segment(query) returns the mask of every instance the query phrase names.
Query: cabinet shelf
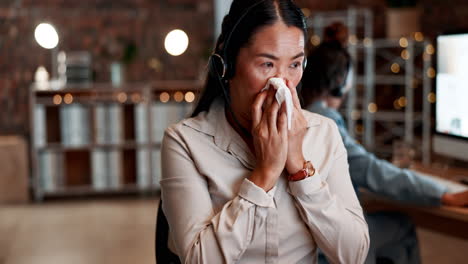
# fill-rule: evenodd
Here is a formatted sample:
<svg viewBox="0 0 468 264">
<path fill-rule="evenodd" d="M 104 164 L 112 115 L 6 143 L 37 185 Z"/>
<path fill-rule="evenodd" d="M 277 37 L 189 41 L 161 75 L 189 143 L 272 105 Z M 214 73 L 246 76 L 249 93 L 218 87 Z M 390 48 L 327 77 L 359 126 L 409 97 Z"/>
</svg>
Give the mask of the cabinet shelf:
<svg viewBox="0 0 468 264">
<path fill-rule="evenodd" d="M 166 81 L 162 82 L 128 84 L 116 87 L 109 84 L 68 85 L 60 89 L 39 89 L 34 83 L 30 89 L 31 115 L 31 143 L 33 190 L 36 200 L 57 196 L 80 196 L 100 194 L 147 193 L 159 189 L 160 167 L 160 149 L 164 131 L 169 125 L 178 121 L 187 116 L 192 107 L 193 98 L 202 85 L 199 81 Z"/>
<path fill-rule="evenodd" d="M 71 146 L 65 146 L 60 143 L 50 143 L 44 146 L 37 147 L 37 152 L 52 151 L 57 151 L 61 152 L 81 150 L 89 150 L 89 151 L 97 149 L 130 149 L 139 148 L 154 149 L 158 149 L 162 146 L 160 142 L 156 143 L 144 143 L 128 142 L 123 143 L 113 144 L 91 144 Z"/>
<path fill-rule="evenodd" d="M 109 188 L 97 190 L 93 189 L 88 186 L 76 186 L 63 188 L 59 188 L 53 191 L 48 191 L 44 192 L 44 195 L 50 197 L 80 196 L 94 195 L 105 194 L 122 194 L 145 193 L 158 193 L 160 188 L 154 187 L 145 187 L 143 188 L 136 185 L 126 185 L 125 187 L 117 188 Z"/>
</svg>

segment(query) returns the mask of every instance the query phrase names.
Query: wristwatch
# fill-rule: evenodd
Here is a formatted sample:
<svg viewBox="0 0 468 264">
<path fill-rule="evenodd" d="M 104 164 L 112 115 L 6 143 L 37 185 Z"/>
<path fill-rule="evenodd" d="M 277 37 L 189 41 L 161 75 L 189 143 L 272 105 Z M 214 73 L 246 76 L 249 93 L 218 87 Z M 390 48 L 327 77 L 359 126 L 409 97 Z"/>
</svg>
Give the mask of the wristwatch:
<svg viewBox="0 0 468 264">
<path fill-rule="evenodd" d="M 309 161 L 305 161 L 302 169 L 294 174 L 289 175 L 288 178 L 289 181 L 299 181 L 312 176 L 315 174 L 315 169 L 311 162 Z"/>
</svg>

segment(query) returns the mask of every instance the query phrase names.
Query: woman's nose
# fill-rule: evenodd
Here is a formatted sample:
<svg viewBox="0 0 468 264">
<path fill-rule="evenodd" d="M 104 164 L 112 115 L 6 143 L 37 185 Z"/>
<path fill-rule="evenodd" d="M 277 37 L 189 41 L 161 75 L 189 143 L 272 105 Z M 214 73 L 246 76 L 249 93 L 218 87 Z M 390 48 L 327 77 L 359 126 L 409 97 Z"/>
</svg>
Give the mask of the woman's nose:
<svg viewBox="0 0 468 264">
<path fill-rule="evenodd" d="M 286 71 L 281 71 L 283 72 L 277 72 L 274 77 L 276 78 L 280 78 L 284 80 L 285 81 L 290 77 L 284 72 Z"/>
<path fill-rule="evenodd" d="M 286 77 L 284 73 L 286 71 L 284 71 L 280 69 L 278 69 L 274 77 L 276 78 L 280 78 L 285 79 Z"/>
</svg>

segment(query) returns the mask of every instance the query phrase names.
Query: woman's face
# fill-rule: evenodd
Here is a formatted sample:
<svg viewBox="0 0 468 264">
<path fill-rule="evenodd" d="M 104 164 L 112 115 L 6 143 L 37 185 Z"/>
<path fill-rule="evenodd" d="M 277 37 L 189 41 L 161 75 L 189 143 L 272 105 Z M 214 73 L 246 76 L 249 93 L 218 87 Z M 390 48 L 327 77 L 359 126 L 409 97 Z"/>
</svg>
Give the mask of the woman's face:
<svg viewBox="0 0 468 264">
<path fill-rule="evenodd" d="M 251 122 L 251 106 L 257 95 L 266 84 L 269 78 L 276 77 L 282 78 L 291 82 L 296 88 L 302 77 L 303 70 L 302 66 L 304 58 L 304 38 L 303 31 L 296 27 L 286 25 L 278 20 L 275 24 L 266 26 L 260 29 L 252 38 L 248 45 L 240 49 L 236 64 L 236 71 L 234 76 L 230 81 L 230 92 L 232 108 L 236 116 L 243 125 L 249 127 Z"/>
</svg>

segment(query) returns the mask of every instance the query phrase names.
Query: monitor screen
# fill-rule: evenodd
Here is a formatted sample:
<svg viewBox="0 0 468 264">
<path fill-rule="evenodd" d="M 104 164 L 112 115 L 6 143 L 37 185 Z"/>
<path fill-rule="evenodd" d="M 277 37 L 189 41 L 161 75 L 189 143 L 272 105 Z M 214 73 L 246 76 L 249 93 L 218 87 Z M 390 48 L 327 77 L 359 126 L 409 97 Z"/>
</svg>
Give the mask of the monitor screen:
<svg viewBox="0 0 468 264">
<path fill-rule="evenodd" d="M 456 35 L 442 35 L 437 38 L 437 60 L 436 93 L 437 97 L 436 108 L 436 132 L 444 134 L 468 139 L 468 34 L 458 34 Z"/>
</svg>

